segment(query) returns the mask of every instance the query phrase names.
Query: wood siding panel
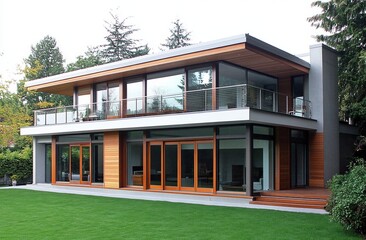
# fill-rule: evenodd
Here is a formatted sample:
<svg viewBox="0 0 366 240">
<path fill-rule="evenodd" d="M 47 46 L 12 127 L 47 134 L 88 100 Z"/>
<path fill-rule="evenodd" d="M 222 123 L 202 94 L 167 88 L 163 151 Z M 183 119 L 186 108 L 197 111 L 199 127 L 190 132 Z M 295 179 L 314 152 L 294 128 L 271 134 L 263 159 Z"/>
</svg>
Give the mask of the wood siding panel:
<svg viewBox="0 0 366 240">
<path fill-rule="evenodd" d="M 291 78 L 283 78 L 278 80 L 278 92 L 282 94 L 284 94 L 279 96 L 279 111 L 282 112 L 291 111 L 293 107 L 292 94 L 292 83 Z M 286 97 L 286 96 L 288 96 L 287 100 Z"/>
<path fill-rule="evenodd" d="M 104 133 L 104 186 L 107 188 L 119 188 L 120 186 L 120 139 L 119 132 L 108 132 Z"/>
<path fill-rule="evenodd" d="M 310 134 L 309 143 L 309 150 L 310 148 L 309 154 L 310 158 L 309 159 L 309 186 L 312 187 L 324 187 L 324 137 L 323 133 L 312 133 L 314 134 Z"/>
<path fill-rule="evenodd" d="M 290 165 L 290 133 L 288 128 L 280 127 L 278 127 L 276 133 L 276 148 L 275 181 L 275 190 L 283 190 L 290 189 L 291 184 Z"/>
</svg>

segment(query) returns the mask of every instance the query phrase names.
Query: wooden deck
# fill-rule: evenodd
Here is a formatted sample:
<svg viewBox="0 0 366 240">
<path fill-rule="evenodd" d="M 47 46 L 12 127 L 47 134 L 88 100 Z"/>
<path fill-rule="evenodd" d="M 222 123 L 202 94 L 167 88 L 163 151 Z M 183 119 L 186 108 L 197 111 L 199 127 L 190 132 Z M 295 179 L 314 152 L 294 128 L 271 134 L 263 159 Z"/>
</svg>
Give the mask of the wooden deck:
<svg viewBox="0 0 366 240">
<path fill-rule="evenodd" d="M 258 196 L 254 197 L 253 201 L 249 202 L 252 204 L 268 205 L 277 206 L 292 207 L 307 208 L 324 209 L 327 203 L 327 201 L 330 195 L 330 190 L 323 188 L 300 188 L 302 189 L 297 189 L 274 191 L 263 192 Z"/>
</svg>

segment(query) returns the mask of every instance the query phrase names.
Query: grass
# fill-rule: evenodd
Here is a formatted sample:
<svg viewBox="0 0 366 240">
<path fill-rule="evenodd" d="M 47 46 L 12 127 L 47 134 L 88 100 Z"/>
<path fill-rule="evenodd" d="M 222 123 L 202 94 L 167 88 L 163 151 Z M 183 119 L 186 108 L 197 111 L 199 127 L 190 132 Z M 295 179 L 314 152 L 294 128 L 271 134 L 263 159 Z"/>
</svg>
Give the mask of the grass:
<svg viewBox="0 0 366 240">
<path fill-rule="evenodd" d="M 198 205 L 150 201 L 119 199 L 43 192 L 15 189 L 1 189 L 0 194 L 0 239 L 117 239 L 267 239 L 361 239 L 357 235 L 346 231 L 338 224 L 329 222 L 329 217 L 326 215 L 284 212 L 275 211 Z"/>
</svg>

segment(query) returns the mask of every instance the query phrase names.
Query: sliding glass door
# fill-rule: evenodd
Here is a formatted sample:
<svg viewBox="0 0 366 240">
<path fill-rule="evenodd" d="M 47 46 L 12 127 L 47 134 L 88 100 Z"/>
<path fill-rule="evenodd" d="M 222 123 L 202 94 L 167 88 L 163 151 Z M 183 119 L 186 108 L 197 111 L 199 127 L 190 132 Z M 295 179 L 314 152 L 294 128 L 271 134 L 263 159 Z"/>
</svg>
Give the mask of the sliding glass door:
<svg viewBox="0 0 366 240">
<path fill-rule="evenodd" d="M 84 183 L 90 183 L 91 181 L 90 160 L 90 146 L 88 145 L 71 145 L 70 150 L 70 163 L 71 175 L 70 180 L 71 182 Z"/>
</svg>

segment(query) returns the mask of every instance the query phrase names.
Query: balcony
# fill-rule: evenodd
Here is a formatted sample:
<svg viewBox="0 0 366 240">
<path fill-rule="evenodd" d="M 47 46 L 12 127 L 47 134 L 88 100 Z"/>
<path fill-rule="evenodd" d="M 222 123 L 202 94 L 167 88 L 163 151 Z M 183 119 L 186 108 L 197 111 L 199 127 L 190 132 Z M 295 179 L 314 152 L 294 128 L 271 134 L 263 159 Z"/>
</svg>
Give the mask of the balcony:
<svg viewBox="0 0 366 240">
<path fill-rule="evenodd" d="M 209 111 L 221 111 L 227 109 L 250 108 L 273 112 L 283 113 L 305 118 L 311 118 L 311 102 L 302 98 L 289 99 L 289 97 L 280 93 L 249 85 L 245 84 L 241 85 L 213 88 L 192 90 L 170 95 L 159 95 L 136 98 L 110 102 L 99 102 L 85 105 L 71 106 L 43 109 L 34 111 L 34 120 L 35 126 L 73 123 L 77 122 L 92 121 L 120 118 L 149 115 L 190 112 Z"/>
</svg>

